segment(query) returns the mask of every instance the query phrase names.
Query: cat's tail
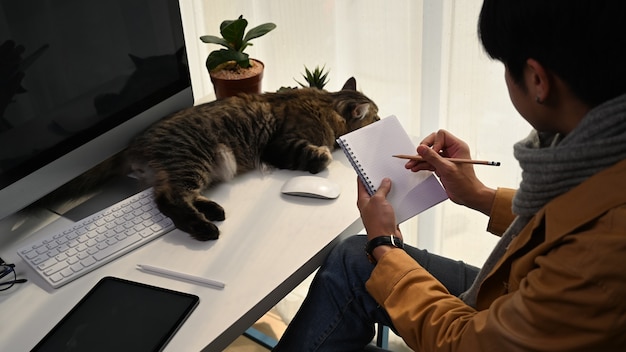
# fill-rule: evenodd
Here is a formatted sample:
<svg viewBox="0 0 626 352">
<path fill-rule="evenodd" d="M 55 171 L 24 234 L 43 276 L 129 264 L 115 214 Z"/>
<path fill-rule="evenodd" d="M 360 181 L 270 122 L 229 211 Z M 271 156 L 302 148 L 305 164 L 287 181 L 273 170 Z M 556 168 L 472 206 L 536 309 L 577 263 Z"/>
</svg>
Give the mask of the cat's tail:
<svg viewBox="0 0 626 352">
<path fill-rule="evenodd" d="M 155 202 L 162 213 L 170 218 L 178 229 L 188 233 L 194 238 L 201 241 L 214 240 L 219 237 L 219 228 L 211 221 L 221 221 L 225 219 L 225 213 L 223 208 L 218 204 L 201 195 L 200 191 L 194 191 L 173 185 L 170 183 L 161 183 L 154 186 Z"/>
</svg>

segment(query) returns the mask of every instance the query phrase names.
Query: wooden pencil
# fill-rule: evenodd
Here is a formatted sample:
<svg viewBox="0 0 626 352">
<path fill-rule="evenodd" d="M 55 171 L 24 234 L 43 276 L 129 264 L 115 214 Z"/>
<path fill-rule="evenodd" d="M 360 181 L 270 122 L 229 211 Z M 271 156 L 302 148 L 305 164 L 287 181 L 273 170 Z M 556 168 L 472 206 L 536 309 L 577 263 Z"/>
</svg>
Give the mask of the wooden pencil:
<svg viewBox="0 0 626 352">
<path fill-rule="evenodd" d="M 449 158 L 445 158 L 453 163 L 466 164 L 486 165 L 495 166 L 500 166 L 502 163 L 495 161 L 475 160 L 469 159 Z M 417 155 L 393 155 L 393 157 L 418 161 L 424 161 L 422 157 Z"/>
</svg>

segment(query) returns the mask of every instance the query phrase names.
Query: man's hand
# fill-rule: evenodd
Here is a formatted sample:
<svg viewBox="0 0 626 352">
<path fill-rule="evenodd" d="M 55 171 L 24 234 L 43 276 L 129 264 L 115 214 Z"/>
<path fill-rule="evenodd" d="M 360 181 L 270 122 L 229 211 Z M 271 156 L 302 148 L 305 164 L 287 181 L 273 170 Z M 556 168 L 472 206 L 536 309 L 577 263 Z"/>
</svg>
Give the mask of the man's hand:
<svg viewBox="0 0 626 352">
<path fill-rule="evenodd" d="M 387 178 L 382 181 L 380 186 L 375 194 L 370 196 L 365 187 L 359 179 L 357 179 L 358 193 L 357 205 L 361 214 L 361 218 L 370 240 L 376 237 L 393 235 L 402 239 L 402 235 L 396 223 L 396 219 L 394 210 L 386 198 L 392 186 L 390 179 Z"/>
<path fill-rule="evenodd" d="M 417 148 L 417 153 L 422 157 L 423 161 L 410 161 L 406 163 L 405 167 L 415 172 L 422 170 L 432 170 L 438 176 L 450 199 L 454 202 L 479 211 L 489 215 L 495 194 L 495 190 L 487 187 L 478 179 L 471 164 L 455 164 L 445 158 L 455 158 L 470 159 L 470 151 L 467 144 L 446 130 L 439 130 L 425 138 Z"/>
</svg>

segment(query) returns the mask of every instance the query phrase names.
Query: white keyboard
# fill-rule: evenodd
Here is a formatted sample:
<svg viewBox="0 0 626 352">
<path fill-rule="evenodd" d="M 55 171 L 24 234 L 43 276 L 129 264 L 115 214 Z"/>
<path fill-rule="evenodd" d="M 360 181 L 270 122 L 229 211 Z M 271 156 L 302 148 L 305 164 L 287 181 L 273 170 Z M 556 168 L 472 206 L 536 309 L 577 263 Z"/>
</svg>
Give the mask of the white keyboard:
<svg viewBox="0 0 626 352">
<path fill-rule="evenodd" d="M 25 246 L 18 251 L 18 255 L 44 279 L 53 287 L 57 288 L 123 255 L 168 232 L 174 228 L 172 221 L 159 212 L 154 202 L 152 188 L 148 188 L 140 193 L 125 199 L 86 218 L 77 222 L 72 226 L 58 233 L 52 233 L 44 239 L 40 239 Z"/>
</svg>

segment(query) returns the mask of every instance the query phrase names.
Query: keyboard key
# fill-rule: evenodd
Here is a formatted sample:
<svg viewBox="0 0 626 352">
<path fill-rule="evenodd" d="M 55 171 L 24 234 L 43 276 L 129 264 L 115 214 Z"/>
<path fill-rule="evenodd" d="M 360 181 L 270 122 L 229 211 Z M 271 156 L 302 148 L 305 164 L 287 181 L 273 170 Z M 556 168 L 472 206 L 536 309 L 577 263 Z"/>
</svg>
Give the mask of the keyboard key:
<svg viewBox="0 0 626 352">
<path fill-rule="evenodd" d="M 65 261 L 60 261 L 62 262 L 58 262 L 44 270 L 44 275 L 49 276 L 62 270 L 69 266 L 69 264 Z"/>
<path fill-rule="evenodd" d="M 123 240 L 119 241 L 94 255 L 93 258 L 99 261 L 117 252 L 122 249 L 131 245 L 143 239 L 137 234 L 134 235 L 127 237 Z"/>
</svg>

